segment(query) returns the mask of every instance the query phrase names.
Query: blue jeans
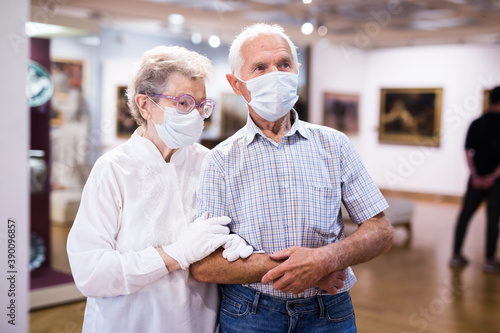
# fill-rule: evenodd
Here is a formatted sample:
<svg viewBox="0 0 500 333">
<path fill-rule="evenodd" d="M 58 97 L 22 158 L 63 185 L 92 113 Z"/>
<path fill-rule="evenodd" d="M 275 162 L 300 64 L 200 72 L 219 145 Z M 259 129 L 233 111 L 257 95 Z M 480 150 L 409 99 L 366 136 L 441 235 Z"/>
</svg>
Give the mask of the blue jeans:
<svg viewBox="0 0 500 333">
<path fill-rule="evenodd" d="M 355 321 L 355 316 L 349 292 L 345 292 L 337 295 L 320 295 L 308 298 L 286 299 L 273 297 L 240 285 L 224 285 L 220 309 L 220 333 L 226 333 L 241 332 L 248 333 L 252 332 L 283 333 L 287 332 L 328 333 L 340 332 L 345 333 L 357 332 Z"/>
</svg>

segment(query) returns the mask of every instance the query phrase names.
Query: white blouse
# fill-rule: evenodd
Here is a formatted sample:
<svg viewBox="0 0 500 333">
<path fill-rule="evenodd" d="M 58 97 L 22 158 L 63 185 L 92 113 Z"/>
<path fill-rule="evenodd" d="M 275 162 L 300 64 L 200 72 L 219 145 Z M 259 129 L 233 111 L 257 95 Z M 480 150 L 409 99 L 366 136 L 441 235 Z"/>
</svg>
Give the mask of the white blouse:
<svg viewBox="0 0 500 333">
<path fill-rule="evenodd" d="M 170 163 L 166 163 L 155 145 L 149 140 L 134 133 L 128 141 L 100 157 L 95 164 L 83 191 L 81 203 L 75 220 L 68 237 L 67 248 L 71 269 L 76 285 L 83 294 L 88 297 L 82 332 L 212 332 L 216 331 L 219 297 L 216 284 L 197 283 L 187 270 L 179 270 L 169 273 L 155 247 L 169 244 L 175 241 L 181 232 L 195 218 L 195 195 L 202 162 L 209 149 L 197 144 L 181 148 L 173 154 Z"/>
</svg>

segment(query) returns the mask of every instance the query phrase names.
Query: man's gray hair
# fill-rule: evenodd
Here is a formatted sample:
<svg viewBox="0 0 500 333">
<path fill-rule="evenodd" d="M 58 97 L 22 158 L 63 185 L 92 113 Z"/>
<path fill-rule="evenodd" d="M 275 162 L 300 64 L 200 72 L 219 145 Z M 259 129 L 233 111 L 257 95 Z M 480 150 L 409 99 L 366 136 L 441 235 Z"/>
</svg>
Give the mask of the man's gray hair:
<svg viewBox="0 0 500 333">
<path fill-rule="evenodd" d="M 231 69 L 231 72 L 239 78 L 241 78 L 241 69 L 243 65 L 243 58 L 241 52 L 241 47 L 246 41 L 251 40 L 261 35 L 277 35 L 282 37 L 289 44 L 291 51 L 294 64 L 298 67 L 298 63 L 297 48 L 285 33 L 283 28 L 277 24 L 271 25 L 263 23 L 258 23 L 244 28 L 240 34 L 236 36 L 231 45 L 229 53 L 229 61 Z"/>
<path fill-rule="evenodd" d="M 197 53 L 178 46 L 158 46 L 144 53 L 140 66 L 130 81 L 128 86 L 127 93 L 128 105 L 132 115 L 139 125 L 143 125 L 147 122 L 141 115 L 135 100 L 137 94 L 155 93 L 160 94 L 166 87 L 169 82 L 169 78 L 172 74 L 177 73 L 181 74 L 188 78 L 195 80 L 199 79 L 205 81 L 211 77 L 213 70 L 210 60 L 206 57 Z M 156 102 L 159 98 L 151 97 Z"/>
</svg>

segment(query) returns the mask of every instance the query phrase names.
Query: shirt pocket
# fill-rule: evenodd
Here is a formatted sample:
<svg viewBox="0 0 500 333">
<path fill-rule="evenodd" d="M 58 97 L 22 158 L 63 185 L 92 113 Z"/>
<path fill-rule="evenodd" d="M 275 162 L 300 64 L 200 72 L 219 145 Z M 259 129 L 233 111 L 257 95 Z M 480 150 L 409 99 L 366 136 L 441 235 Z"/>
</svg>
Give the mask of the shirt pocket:
<svg viewBox="0 0 500 333">
<path fill-rule="evenodd" d="M 340 175 L 334 175 L 329 169 L 324 160 L 319 157 L 310 157 L 307 162 L 303 162 L 303 165 L 296 164 L 294 172 L 296 178 L 291 181 L 294 185 L 293 192 L 294 197 L 291 201 L 295 203 L 294 208 L 294 216 L 301 234 L 309 241 L 301 245 L 312 247 L 323 246 L 336 240 L 341 232 L 339 225 L 336 223 L 338 218 L 341 196 Z"/>
<path fill-rule="evenodd" d="M 333 190 L 334 188 L 334 180 L 330 174 L 329 169 L 326 162 L 319 157 L 315 156 L 309 156 L 306 160 L 300 161 L 295 161 L 292 165 L 292 169 L 289 175 L 289 182 L 292 186 L 303 187 L 311 187 L 316 189 Z"/>
</svg>

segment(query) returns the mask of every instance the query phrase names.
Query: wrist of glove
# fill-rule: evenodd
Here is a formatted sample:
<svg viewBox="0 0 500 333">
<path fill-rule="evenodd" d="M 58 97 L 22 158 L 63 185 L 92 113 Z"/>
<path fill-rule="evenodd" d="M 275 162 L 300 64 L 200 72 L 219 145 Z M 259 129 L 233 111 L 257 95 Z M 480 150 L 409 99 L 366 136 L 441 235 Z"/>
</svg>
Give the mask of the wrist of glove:
<svg viewBox="0 0 500 333">
<path fill-rule="evenodd" d="M 182 269 L 187 269 L 191 264 L 204 258 L 232 239 L 232 237 L 229 233 L 229 229 L 227 225 L 231 222 L 230 218 L 225 216 L 220 217 L 208 218 L 208 213 L 204 213 L 202 216 L 189 225 L 187 229 L 183 231 L 177 241 L 169 245 L 161 247 L 171 257 L 177 261 Z"/>
<path fill-rule="evenodd" d="M 228 242 L 223 245 L 224 249 L 222 256 L 230 262 L 232 262 L 240 258 L 246 258 L 250 256 L 253 252 L 253 247 L 249 245 L 245 240 L 236 234 L 228 235 L 232 238 Z"/>
</svg>

